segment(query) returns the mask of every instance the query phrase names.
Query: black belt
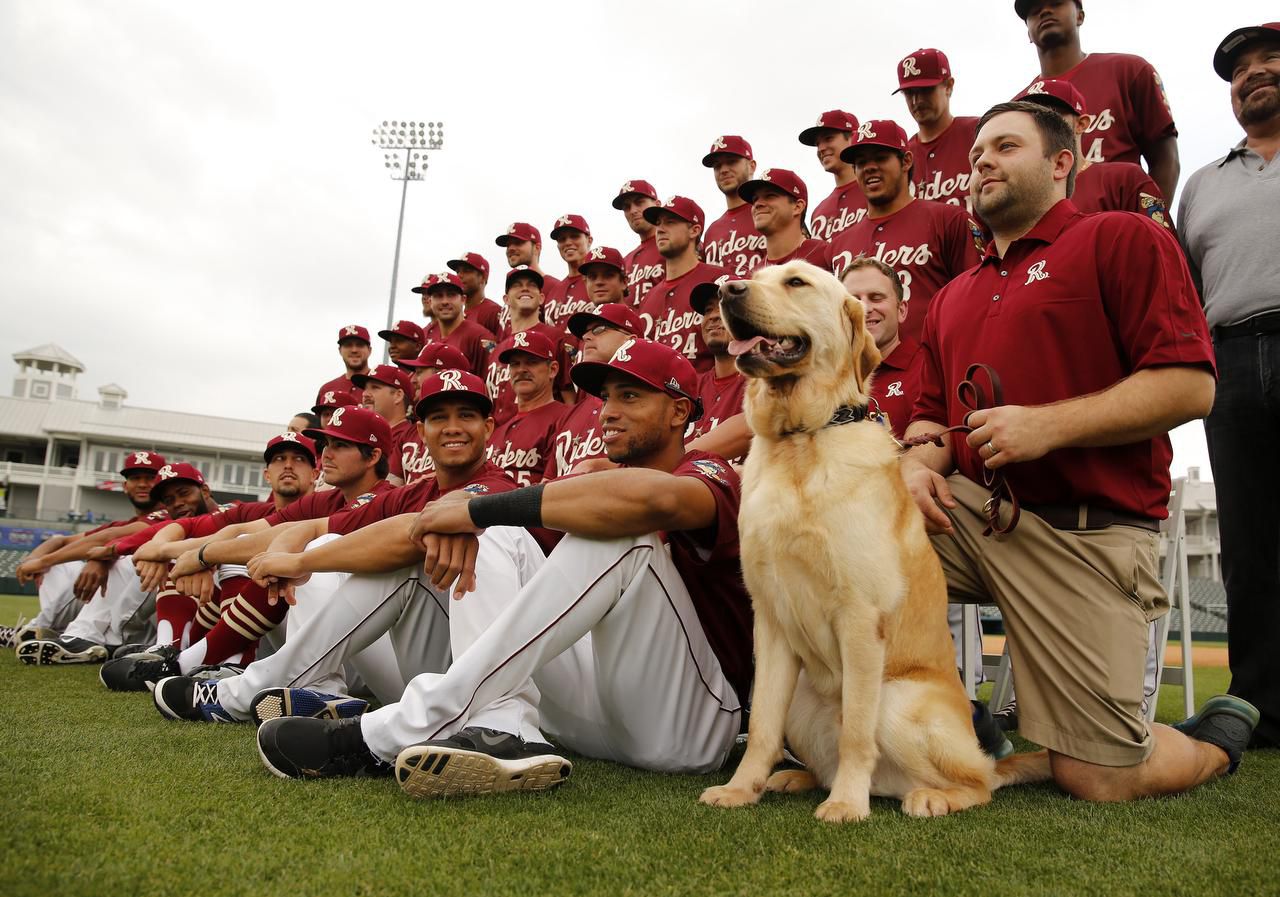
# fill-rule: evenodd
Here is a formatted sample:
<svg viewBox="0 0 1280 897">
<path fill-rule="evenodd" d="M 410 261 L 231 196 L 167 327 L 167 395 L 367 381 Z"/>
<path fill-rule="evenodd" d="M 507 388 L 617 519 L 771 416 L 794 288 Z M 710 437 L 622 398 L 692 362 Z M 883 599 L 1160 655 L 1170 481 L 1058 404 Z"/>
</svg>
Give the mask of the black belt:
<svg viewBox="0 0 1280 897">
<path fill-rule="evenodd" d="M 1212 329 L 1212 338 L 1216 341 L 1224 340 L 1242 336 L 1254 336 L 1263 334 L 1280 332 L 1280 310 L 1260 313 L 1240 322 L 1234 324 L 1217 326 Z"/>
<path fill-rule="evenodd" d="M 1160 527 L 1159 521 L 1153 518 L 1125 513 L 1086 504 L 1070 505 L 1033 505 L 1024 503 L 1021 509 L 1030 511 L 1056 529 L 1067 530 L 1098 530 L 1114 525 L 1122 525 L 1139 527 L 1157 533 Z"/>
</svg>

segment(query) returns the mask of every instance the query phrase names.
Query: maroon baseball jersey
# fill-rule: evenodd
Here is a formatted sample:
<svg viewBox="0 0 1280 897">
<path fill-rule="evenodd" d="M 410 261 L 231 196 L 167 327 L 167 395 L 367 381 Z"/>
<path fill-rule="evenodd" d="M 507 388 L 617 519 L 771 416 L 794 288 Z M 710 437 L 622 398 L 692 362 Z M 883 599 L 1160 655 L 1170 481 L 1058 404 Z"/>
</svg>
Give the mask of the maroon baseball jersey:
<svg viewBox="0 0 1280 897">
<path fill-rule="evenodd" d="M 407 481 L 402 464 L 405 443 L 416 442 L 418 438 L 416 426 L 412 421 L 405 419 L 391 427 L 391 444 L 386 453 L 389 461 L 389 474 Z"/>
<path fill-rule="evenodd" d="M 467 358 L 470 372 L 483 377 L 488 361 L 488 356 L 496 344 L 495 336 L 489 331 L 477 324 L 465 319 L 446 337 L 441 337 L 438 323 L 434 320 L 424 328 L 424 339 L 430 342 L 444 343 L 457 349 Z"/>
<path fill-rule="evenodd" d="M 110 529 L 122 527 L 135 523 L 144 522 L 150 525 L 161 522 L 168 522 L 170 518 L 169 512 L 163 508 L 145 512 L 140 512 L 133 517 L 109 522 L 89 530 L 83 535 L 91 535 Z"/>
<path fill-rule="evenodd" d="M 642 242 L 624 258 L 625 273 L 628 286 L 627 302 L 637 309 L 651 288 L 665 279 L 665 261 L 656 248 L 656 240 L 652 236 Z"/>
<path fill-rule="evenodd" d="M 508 366 L 498 360 L 497 353 L 492 353 L 485 371 L 486 387 L 494 404 L 492 415 L 496 424 L 502 424 L 516 413 L 516 399 L 509 380 Z M 564 330 L 544 323 L 539 323 L 528 329 L 546 336 L 555 345 L 559 368 L 554 383 L 557 396 L 574 388 L 569 371 L 576 360 L 577 350 Z M 509 324 L 500 337 L 501 342 L 511 335 Z"/>
<path fill-rule="evenodd" d="M 1132 211 L 1145 215 L 1172 232 L 1173 226 L 1163 195 L 1153 180 L 1139 165 L 1123 162 L 1092 163 L 1078 172 L 1071 200 L 1080 211 L 1089 213 L 1103 211 Z"/>
<path fill-rule="evenodd" d="M 1080 213 L 1069 200 L 1062 200 L 1000 258 L 991 243 L 980 265 L 955 279 L 939 293 L 928 314 L 920 351 L 920 391 L 912 418 L 948 425 L 960 424 L 967 411 L 955 390 L 973 362 L 989 364 L 1001 377 L 1004 403 L 1033 407 L 1098 393 L 1138 370 L 1162 365 L 1190 365 L 1214 372 L 1214 353 L 1195 287 L 1179 247 L 1160 226 L 1134 213 Z M 1171 442 L 1166 434 L 1117 446 L 1058 449 L 1038 459 L 1001 468 L 1023 507 L 1036 504 L 1086 504 L 1150 518 L 1166 518 L 1170 486 Z M 983 482 L 983 461 L 961 436 L 950 441 L 958 470 L 976 482 Z"/>
<path fill-rule="evenodd" d="M 919 390 L 919 343 L 910 339 L 903 339 L 888 356 L 883 359 L 874 372 L 869 391 L 882 413 L 886 414 L 895 437 L 902 439 L 911 420 L 912 412 Z"/>
<path fill-rule="evenodd" d="M 903 338 L 918 340 L 932 296 L 954 277 L 978 263 L 984 243 L 980 229 L 963 208 L 942 203 L 914 200 L 897 212 L 885 217 L 869 218 L 845 231 L 832 245 L 836 270 L 843 270 L 859 253 L 878 259 L 894 269 L 902 280 L 909 313 L 900 328 Z"/>
<path fill-rule="evenodd" d="M 401 442 L 400 452 L 402 476 L 406 485 L 416 482 L 434 473 L 434 465 L 427 449 L 420 437 L 415 426 L 411 437 L 407 438 Z"/>
<path fill-rule="evenodd" d="M 501 328 L 501 321 L 505 307 L 489 299 L 485 299 L 472 308 L 465 309 L 467 319 L 479 325 L 492 334 L 497 334 Z"/>
<path fill-rule="evenodd" d="M 371 489 L 357 497 L 351 502 L 347 502 L 342 491 L 336 488 L 313 492 L 277 511 L 273 511 L 264 518 L 272 527 L 282 523 L 327 517 L 359 502 L 370 500 L 378 495 L 395 488 L 387 480 L 378 480 Z"/>
<path fill-rule="evenodd" d="M 837 187 L 813 209 L 810 218 L 810 229 L 814 237 L 829 242 L 849 227 L 865 218 L 868 210 L 865 195 L 856 180 L 845 185 Z"/>
<path fill-rule="evenodd" d="M 726 420 L 742 412 L 744 392 L 746 383 L 745 377 L 735 369 L 731 374 L 725 377 L 717 377 L 714 369 L 699 374 L 698 387 L 698 396 L 701 400 L 703 408 L 703 416 L 695 422 L 686 437 L 687 443 L 711 431 Z"/>
<path fill-rule="evenodd" d="M 579 401 L 569 410 L 554 437 L 550 455 L 544 473 L 544 480 L 566 476 L 579 461 L 595 458 L 605 457 L 606 453 L 599 422 L 599 416 L 603 403 L 598 397 L 583 393 Z"/>
<path fill-rule="evenodd" d="M 643 304 L 637 311 L 645 326 L 645 338 L 669 345 L 686 356 L 699 371 L 706 370 L 712 365 L 712 359 L 707 351 L 700 332 L 702 317 L 693 310 L 690 304 L 690 294 L 695 286 L 714 281 L 726 273 L 723 269 L 707 263 L 700 263 L 692 269 L 671 282 L 665 279 L 649 291 Z"/>
<path fill-rule="evenodd" d="M 489 460 L 505 471 L 521 486 L 536 484 L 542 480 L 555 438 L 569 409 L 559 401 L 553 401 L 527 412 L 518 412 L 495 429 L 489 443 Z"/>
<path fill-rule="evenodd" d="M 913 158 L 913 180 L 916 199 L 944 202 L 968 208 L 971 168 L 968 157 L 976 136 L 978 117 L 955 117 L 944 132 L 931 141 L 922 142 L 917 134 L 908 140 L 908 148 Z"/>
<path fill-rule="evenodd" d="M 543 316 L 546 323 L 562 331 L 566 328 L 569 317 L 578 312 L 595 307 L 595 303 L 588 300 L 585 279 L 579 274 L 572 274 L 563 280 L 557 282 L 554 287 L 548 283 L 544 289 Z"/>
<path fill-rule="evenodd" d="M 1162 80 L 1150 63 L 1135 54 L 1091 53 L 1067 73 L 1056 76 L 1057 80 L 1068 81 L 1083 95 L 1087 113 L 1094 118 L 1086 133 L 1080 136 L 1084 158 L 1090 162 L 1115 161 L 1136 163 L 1161 139 L 1178 135 Z M 1028 87 L 1045 78 L 1041 74 L 1028 83 Z"/>
<path fill-rule="evenodd" d="M 344 535 L 381 520 L 407 513 L 418 513 L 429 503 L 457 489 L 475 494 L 496 494 L 517 488 L 515 483 L 502 469 L 486 461 L 466 482 L 447 489 L 441 489 L 435 475 L 406 486 L 388 491 L 362 503 L 354 503 L 349 507 L 330 516 L 328 522 L 328 532 Z"/>
<path fill-rule="evenodd" d="M 340 399 L 344 393 L 351 395 L 354 400 L 352 404 L 359 404 L 362 396 L 362 390 L 355 386 L 349 378 L 344 375 L 332 379 L 321 386 L 318 392 L 322 397 L 324 392 L 333 391 Z"/>
<path fill-rule="evenodd" d="M 782 265 L 792 261 L 803 260 L 829 271 L 833 271 L 833 252 L 831 244 L 819 239 L 811 238 L 804 240 L 793 252 L 773 260 L 767 256 L 762 260 L 758 268 Z"/>
<path fill-rule="evenodd" d="M 733 209 L 729 209 L 705 229 L 702 246 L 704 262 L 708 265 L 721 267 L 736 278 L 748 278 L 764 257 L 766 249 L 766 240 L 754 227 L 750 203 L 744 203 Z"/>
</svg>

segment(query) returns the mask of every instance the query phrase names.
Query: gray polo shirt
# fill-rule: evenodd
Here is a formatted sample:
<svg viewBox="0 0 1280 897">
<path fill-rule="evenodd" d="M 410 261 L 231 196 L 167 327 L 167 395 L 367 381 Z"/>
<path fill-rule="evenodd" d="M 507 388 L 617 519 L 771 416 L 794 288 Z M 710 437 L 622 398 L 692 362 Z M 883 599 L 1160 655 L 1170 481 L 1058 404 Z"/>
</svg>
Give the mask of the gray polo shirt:
<svg viewBox="0 0 1280 897">
<path fill-rule="evenodd" d="M 1280 152 L 1268 164 L 1256 153 L 1244 147 L 1243 140 L 1224 157 L 1194 172 L 1182 193 L 1177 216 L 1177 229 L 1203 302 L 1210 327 L 1237 323 L 1265 311 L 1280 311 Z"/>
</svg>

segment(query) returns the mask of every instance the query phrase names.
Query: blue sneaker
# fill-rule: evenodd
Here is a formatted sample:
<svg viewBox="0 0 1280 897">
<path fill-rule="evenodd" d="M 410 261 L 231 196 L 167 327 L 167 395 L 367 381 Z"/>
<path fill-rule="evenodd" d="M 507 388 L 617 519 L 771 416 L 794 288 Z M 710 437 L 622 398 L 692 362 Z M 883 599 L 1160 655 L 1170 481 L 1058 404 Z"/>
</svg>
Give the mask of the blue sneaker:
<svg viewBox="0 0 1280 897">
<path fill-rule="evenodd" d="M 1236 771 L 1260 718 L 1260 713 L 1252 704 L 1240 698 L 1229 695 L 1218 695 L 1208 699 L 1196 714 L 1178 723 L 1173 724 L 1173 728 L 1194 739 L 1215 745 L 1224 751 L 1230 760 L 1227 775 Z"/>
<path fill-rule="evenodd" d="M 268 720 L 284 717 L 299 717 L 336 720 L 358 717 L 368 710 L 368 702 L 351 696 L 325 693 L 305 688 L 272 688 L 258 692 L 251 704 L 251 714 L 255 723 L 260 726 Z"/>
<path fill-rule="evenodd" d="M 168 719 L 230 723 L 243 722 L 227 712 L 218 702 L 217 681 L 200 681 L 184 676 L 173 676 L 157 681 L 153 694 L 153 700 L 159 712 Z"/>
</svg>

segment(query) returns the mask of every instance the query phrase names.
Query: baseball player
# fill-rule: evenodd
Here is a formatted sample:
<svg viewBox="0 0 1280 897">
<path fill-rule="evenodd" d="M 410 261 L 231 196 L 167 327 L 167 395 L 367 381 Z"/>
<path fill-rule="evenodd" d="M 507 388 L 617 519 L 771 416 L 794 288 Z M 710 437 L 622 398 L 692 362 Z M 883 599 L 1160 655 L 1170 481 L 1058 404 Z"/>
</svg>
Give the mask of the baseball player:
<svg viewBox="0 0 1280 897">
<path fill-rule="evenodd" d="M 544 284 L 544 297 L 543 312 L 546 323 L 563 331 L 568 318 L 573 314 L 591 305 L 586 296 L 586 286 L 578 268 L 587 257 L 593 241 L 588 224 L 582 215 L 566 214 L 559 217 L 549 235 L 556 242 L 559 253 L 568 268 L 568 275 L 563 279 L 550 284 Z"/>
<path fill-rule="evenodd" d="M 848 227 L 865 217 L 867 205 L 856 179 L 853 167 L 841 158 L 841 153 L 852 141 L 852 135 L 858 126 L 858 119 L 850 113 L 840 110 L 831 110 L 820 115 L 816 124 L 802 131 L 799 136 L 800 143 L 815 147 L 818 161 L 824 170 L 834 177 L 836 183 L 832 193 L 814 208 L 810 217 L 810 228 L 814 238 L 829 241 Z"/>
<path fill-rule="evenodd" d="M 740 136 L 726 135 L 716 139 L 702 161 L 703 166 L 713 169 L 717 187 L 725 197 L 727 209 L 722 216 L 705 228 L 702 257 L 707 264 L 720 267 L 740 278 L 749 277 L 764 256 L 765 240 L 753 224 L 750 205 L 738 194 L 738 187 L 755 176 L 756 166 L 750 144 Z M 646 218 L 651 221 L 650 212 L 645 210 Z"/>
<path fill-rule="evenodd" d="M 352 377 L 368 371 L 368 361 L 371 351 L 369 332 L 365 327 L 355 324 L 342 326 L 338 332 L 337 346 L 345 367 L 343 374 L 328 381 L 319 388 L 321 394 L 331 390 L 337 393 L 357 391 L 352 386 Z"/>
<path fill-rule="evenodd" d="M 585 312 L 609 303 L 625 303 L 630 304 L 628 294 L 630 288 L 628 284 L 625 261 L 619 251 L 611 247 L 593 246 L 579 269 L 584 280 L 587 303 L 575 310 L 574 315 Z"/>
<path fill-rule="evenodd" d="M 894 122 L 886 120 L 862 121 L 854 144 L 843 152 L 847 160 L 853 163 L 869 205 L 868 218 L 842 233 L 833 243 L 836 272 L 844 270 L 859 254 L 874 257 L 894 269 L 904 284 L 904 301 L 913 304 L 902 326 L 903 334 L 917 341 L 931 297 L 952 278 L 978 263 L 984 242 L 980 228 L 962 207 L 912 198 L 910 187 L 913 160 L 904 130 Z"/>
<path fill-rule="evenodd" d="M 628 226 L 640 239 L 639 245 L 624 257 L 624 267 L 628 288 L 627 295 L 631 306 L 637 307 L 651 288 L 663 279 L 665 267 L 661 254 L 657 251 L 653 226 L 644 216 L 644 210 L 659 203 L 658 194 L 652 184 L 646 180 L 634 179 L 623 184 L 612 202 L 613 207 L 624 213 Z"/>
<path fill-rule="evenodd" d="M 714 367 L 699 374 L 697 394 L 703 410 L 702 416 L 694 423 L 686 437 L 686 446 L 689 450 L 706 451 L 728 459 L 736 465 L 744 461 L 751 443 L 751 432 L 743 414 L 745 378 L 737 369 L 735 359 L 729 350 L 732 338 L 724 325 L 719 308 L 719 287 L 729 279 L 726 274 L 715 282 L 702 284 L 695 288 L 691 296 L 691 306 L 702 316 L 702 337 L 714 361 Z"/>
<path fill-rule="evenodd" d="M 358 406 L 363 402 L 363 391 L 355 387 L 352 383 L 348 382 L 345 388 L 337 389 L 321 389 L 317 396 L 316 403 L 312 408 L 312 412 L 316 416 L 320 426 L 326 426 L 331 413 L 338 408 L 351 405 Z"/>
<path fill-rule="evenodd" d="M 515 333 L 501 343 L 495 353 L 499 363 L 507 365 L 509 379 L 516 403 L 516 413 L 497 426 L 490 442 L 490 459 L 521 486 L 541 482 L 555 436 L 568 409 L 555 398 L 554 385 L 559 368 L 555 344 L 543 334 L 531 329 Z"/>
<path fill-rule="evenodd" d="M 1083 158 L 1091 162 L 1116 161 L 1138 163 L 1145 158 L 1148 170 L 1168 204 L 1172 202 L 1180 171 L 1176 128 L 1162 80 L 1150 63 L 1137 55 L 1113 53 L 1083 53 L 1078 31 L 1085 18 L 1081 0 L 1015 0 L 1014 11 L 1024 20 L 1030 41 L 1036 46 L 1040 67 L 1039 74 L 1030 80 L 1028 87 L 1045 78 L 1070 81 L 1080 92 L 1093 117 L 1082 139 Z"/>
<path fill-rule="evenodd" d="M 379 331 L 379 336 L 388 343 L 388 355 L 390 362 L 394 364 L 405 358 L 412 359 L 420 352 L 424 339 L 421 327 L 412 321 L 403 320 L 396 322 L 393 328 Z M 353 384 L 355 379 L 353 375 Z"/>
<path fill-rule="evenodd" d="M 1077 169 L 1071 200 L 1082 212 L 1115 211 L 1131 211 L 1143 214 L 1172 231 L 1172 219 L 1158 187 L 1141 166 L 1126 162 L 1091 162 L 1084 158 L 1079 139 L 1088 129 L 1091 119 L 1086 110 L 1083 97 L 1070 82 L 1048 79 L 1039 81 L 1017 98 L 1047 106 L 1062 114 L 1077 135 Z"/>
<path fill-rule="evenodd" d="M 645 209 L 645 217 L 655 225 L 655 242 L 665 261 L 664 280 L 649 292 L 638 311 L 646 329 L 646 338 L 671 346 L 691 361 L 699 371 L 712 367 L 711 358 L 702 342 L 700 317 L 690 306 L 691 291 L 699 284 L 713 281 L 725 273 L 724 269 L 698 260 L 697 247 L 704 225 L 703 211 L 693 200 L 682 196 L 673 196 L 660 205 Z M 750 211 L 749 205 L 740 199 L 741 207 Z"/>
<path fill-rule="evenodd" d="M 318 425 L 319 421 L 318 415 L 311 411 L 304 411 L 294 415 L 290 420 L 286 428 L 288 432 L 301 433 L 304 429 L 313 428 Z"/>
<path fill-rule="evenodd" d="M 547 324 L 541 319 L 543 274 L 525 266 L 521 266 L 508 272 L 506 279 L 507 328 L 500 336 L 504 340 L 524 331 L 541 333 L 555 345 L 559 368 L 555 383 L 556 396 L 567 404 L 575 400 L 572 383 L 566 372 L 572 364 L 574 352 L 562 330 Z M 493 416 L 498 426 L 506 422 L 516 411 L 515 395 L 511 388 L 508 366 L 498 360 L 495 352 L 491 354 L 484 379 L 494 403 Z"/>
<path fill-rule="evenodd" d="M 394 486 L 403 485 L 406 479 L 402 464 L 402 459 L 405 445 L 415 440 L 416 432 L 414 424 L 407 416 L 408 406 L 413 397 L 413 387 L 409 376 L 396 365 L 377 365 L 368 373 L 354 377 L 354 384 L 363 390 L 362 406 L 375 412 L 386 421 L 390 429 L 391 439 L 386 451 L 389 464 L 388 481 Z"/>
<path fill-rule="evenodd" d="M 468 360 L 468 371 L 482 375 L 495 342 L 494 334 L 477 324 L 466 319 L 463 284 L 457 275 L 451 273 L 427 274 L 420 285 L 412 290 L 422 296 L 424 316 L 429 314 L 433 321 L 422 331 L 425 341 L 442 342 L 459 350 Z"/>
<path fill-rule="evenodd" d="M 831 246 L 825 241 L 808 236 L 805 219 L 808 202 L 807 186 L 794 172 L 784 169 L 764 169 L 759 178 L 744 182 L 739 188 L 739 196 L 750 205 L 754 227 L 766 238 L 766 256 L 756 267 L 779 265 L 798 260 L 806 261 L 828 271 L 832 270 Z"/>
<path fill-rule="evenodd" d="M 413 396 L 417 397 L 424 381 L 442 369 L 466 370 L 467 365 L 465 357 L 453 347 L 440 343 L 431 343 L 424 347 L 416 359 L 399 362 L 400 367 L 409 372 Z M 431 474 L 433 470 L 430 454 L 422 443 L 420 427 L 415 426 L 414 432 L 401 442 L 401 465 L 406 485 Z"/>
<path fill-rule="evenodd" d="M 738 479 L 725 461 L 713 455 L 684 451 L 683 432 L 697 413 L 692 366 L 677 351 L 648 341 L 627 341 L 608 363 L 580 363 L 573 374 L 580 387 L 601 397 L 608 455 L 627 469 L 602 471 L 499 495 L 452 494 L 424 508 L 411 533 L 428 546 L 488 527 L 480 543 L 502 527 L 545 526 L 567 533 L 552 553 L 442 675 L 415 676 L 400 701 L 352 720 L 275 719 L 258 729 L 259 750 L 268 768 L 279 776 L 319 777 L 391 770 L 394 762 L 402 789 L 415 796 L 531 790 L 559 785 L 572 766 L 544 742 L 543 730 L 579 753 L 655 770 L 709 773 L 724 762 L 741 727 L 741 703 L 751 676 L 751 612 L 741 578 L 737 541 Z M 476 600 L 496 606 L 487 592 L 508 582 L 489 583 L 465 563 L 448 565 L 436 582 L 446 587 L 457 577 L 477 587 L 454 607 Z M 290 564 L 288 573 L 339 566 L 343 547 L 339 539 Z"/>
<path fill-rule="evenodd" d="M 495 239 L 495 244 L 505 249 L 508 266 L 512 269 L 523 266 L 538 272 L 543 278 L 542 290 L 554 289 L 559 283 L 559 279 L 545 273 L 540 266 L 540 256 L 542 244 L 540 233 L 533 225 L 523 222 L 515 222 L 509 226 L 506 232 Z"/>
<path fill-rule="evenodd" d="M 909 112 L 919 130 L 907 143 L 913 159 L 915 198 L 948 203 L 969 209 L 970 168 L 968 154 L 976 132 L 977 117 L 956 117 L 951 113 L 950 102 L 955 83 L 947 56 L 940 50 L 923 47 L 903 58 L 897 65 L 898 88 L 894 93 L 902 93 Z"/>
<path fill-rule="evenodd" d="M 490 268 L 488 261 L 478 253 L 466 252 L 457 258 L 447 261 L 446 265 L 456 273 L 463 286 L 466 303 L 465 310 L 467 319 L 481 326 L 493 334 L 498 334 L 502 326 L 502 305 L 486 298 L 485 291 L 489 276 Z"/>
</svg>

